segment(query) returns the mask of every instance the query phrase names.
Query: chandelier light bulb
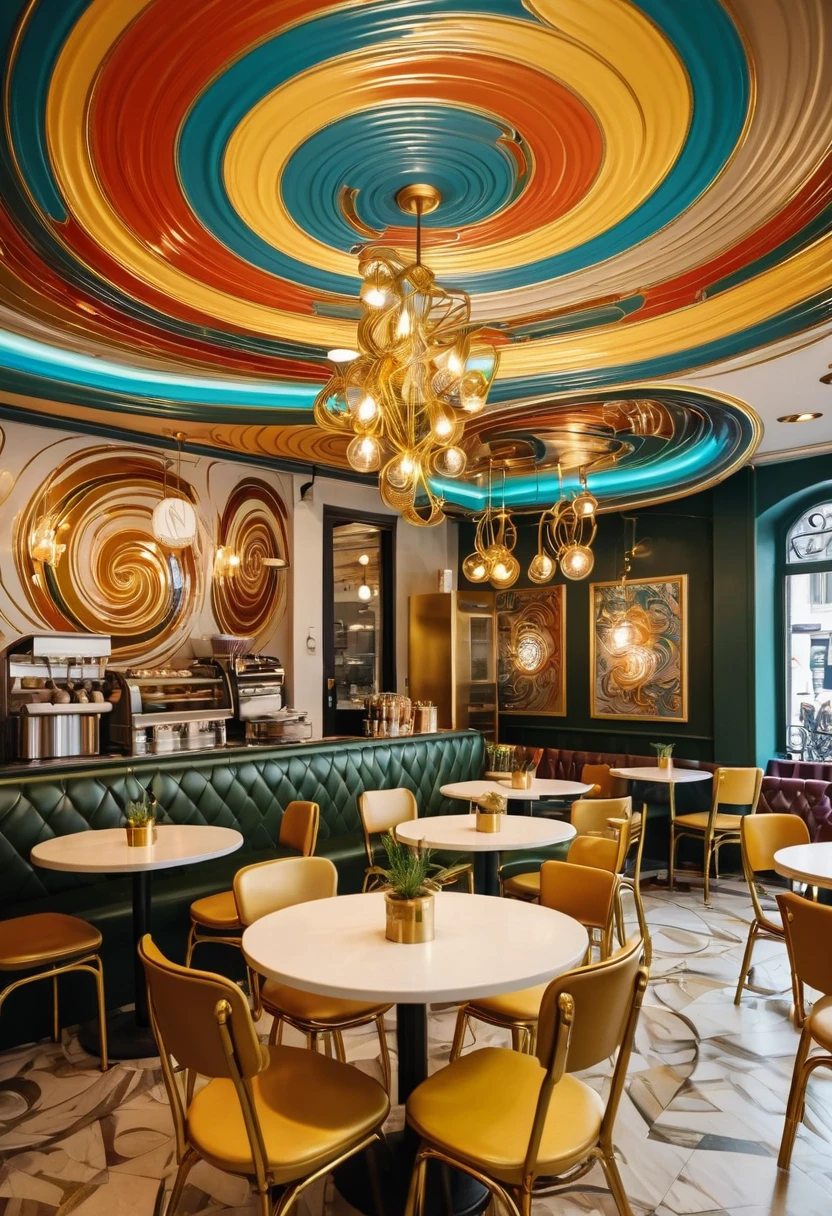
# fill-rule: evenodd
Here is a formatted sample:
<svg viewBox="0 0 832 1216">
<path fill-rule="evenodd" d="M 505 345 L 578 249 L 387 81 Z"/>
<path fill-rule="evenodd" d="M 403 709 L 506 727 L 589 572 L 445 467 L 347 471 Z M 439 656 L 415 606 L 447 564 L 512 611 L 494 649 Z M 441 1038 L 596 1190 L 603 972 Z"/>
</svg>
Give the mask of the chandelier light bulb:
<svg viewBox="0 0 832 1216">
<path fill-rule="evenodd" d="M 385 306 L 388 302 L 390 298 L 390 293 L 386 288 L 380 287 L 375 284 L 365 284 L 361 290 L 361 297 L 364 303 L 370 307 L 375 308 L 380 308 Z"/>
<path fill-rule="evenodd" d="M 519 576 L 520 570 L 519 561 L 507 550 L 503 550 L 492 563 L 489 577 L 492 584 L 499 589 L 506 589 L 512 586 Z"/>
<path fill-rule="evenodd" d="M 368 566 L 370 559 L 368 554 L 362 553 L 358 559 L 359 564 L 363 567 Z"/>
<path fill-rule="evenodd" d="M 579 580 L 588 576 L 594 565 L 594 555 L 591 549 L 587 546 L 575 544 L 567 547 L 561 555 L 560 560 L 561 569 L 564 576 L 571 580 Z"/>
<path fill-rule="evenodd" d="M 353 361 L 359 357 L 358 351 L 346 348 L 335 348 L 327 351 L 327 357 L 330 362 L 337 364 L 346 364 Z"/>
<path fill-rule="evenodd" d="M 372 590 L 366 583 L 362 583 L 359 587 L 357 593 L 359 600 L 366 602 L 372 598 Z"/>
<path fill-rule="evenodd" d="M 594 515 L 598 505 L 597 499 L 585 489 L 574 499 L 572 506 L 575 513 L 578 517 L 588 518 Z"/>
<path fill-rule="evenodd" d="M 620 652 L 622 652 L 630 648 L 634 641 L 634 632 L 632 624 L 624 619 L 611 630 L 610 639 L 612 648 Z"/>
<path fill-rule="evenodd" d="M 462 571 L 464 576 L 469 582 L 478 583 L 485 581 L 488 577 L 489 571 L 489 565 L 480 553 L 476 552 L 466 557 L 462 564 Z"/>
<path fill-rule="evenodd" d="M 461 376 L 464 366 L 462 359 L 456 350 L 451 350 L 447 362 L 447 368 L 449 372 L 455 376 Z"/>
<path fill-rule="evenodd" d="M 375 471 L 379 468 L 381 461 L 381 448 L 379 442 L 373 436 L 356 436 L 348 445 L 346 454 L 351 467 L 359 472 L 368 473 Z"/>
<path fill-rule="evenodd" d="M 374 421 L 378 414 L 378 407 L 374 398 L 367 393 L 360 402 L 356 410 L 356 418 L 359 423 L 368 424 Z"/>
<path fill-rule="evenodd" d="M 454 446 L 441 450 L 435 460 L 434 466 L 437 473 L 453 478 L 461 475 L 465 469 L 467 462 L 466 454 L 462 448 Z"/>
<path fill-rule="evenodd" d="M 432 429 L 434 434 L 440 438 L 446 438 L 453 432 L 453 424 L 447 416 L 443 415 L 439 415 L 434 422 Z"/>
<path fill-rule="evenodd" d="M 394 489 L 403 490 L 410 486 L 414 479 L 416 466 L 411 454 L 405 452 L 387 468 L 387 480 Z"/>
<path fill-rule="evenodd" d="M 556 568 L 556 563 L 547 553 L 539 552 L 532 560 L 528 569 L 528 577 L 530 581 L 539 585 L 548 582 L 554 575 Z"/>
<path fill-rule="evenodd" d="M 404 338 L 409 336 L 411 331 L 411 321 L 410 314 L 407 307 L 403 307 L 400 313 L 396 330 L 396 336 L 399 338 Z"/>
</svg>

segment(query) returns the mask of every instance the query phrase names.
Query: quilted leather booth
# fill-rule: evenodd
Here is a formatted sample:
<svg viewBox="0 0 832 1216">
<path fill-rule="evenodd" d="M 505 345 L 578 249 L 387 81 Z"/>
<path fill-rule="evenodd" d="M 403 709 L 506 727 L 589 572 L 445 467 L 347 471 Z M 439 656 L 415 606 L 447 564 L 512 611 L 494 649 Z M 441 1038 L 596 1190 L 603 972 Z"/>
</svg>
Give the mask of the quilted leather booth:
<svg viewBox="0 0 832 1216">
<path fill-rule="evenodd" d="M 130 1000 L 132 966 L 131 921 L 131 883 L 128 877 L 61 873 L 32 866 L 29 859 L 32 846 L 55 835 L 120 826 L 125 802 L 136 795 L 135 780 L 156 795 L 162 822 L 212 824 L 236 828 L 245 838 L 241 851 L 224 858 L 153 875 L 153 927 L 164 951 L 182 959 L 189 921 L 188 910 L 192 900 L 230 886 L 234 871 L 248 862 L 283 855 L 277 844 L 283 807 L 294 798 L 318 801 L 321 815 L 317 853 L 330 857 L 339 868 L 339 888 L 343 893 L 360 889 L 366 859 L 356 799 L 363 790 L 407 786 L 415 793 L 423 816 L 460 810 L 460 805 L 440 796 L 440 785 L 481 775 L 485 750 L 480 733 L 465 731 L 396 740 L 346 740 L 271 749 L 250 749 L 183 758 L 143 758 L 131 763 L 104 761 L 83 773 L 70 768 L 34 775 L 0 776 L 0 919 L 46 909 L 76 913 L 102 928 L 108 1007 Z M 33 986 L 8 1001 L 0 1021 L 0 1043 L 15 1043 L 48 1033 L 48 996 Z M 62 1007 L 66 1024 L 92 1013 L 84 978 L 69 976 L 62 983 Z M 199 962 L 204 967 L 228 968 L 231 951 L 205 946 Z"/>
<path fill-rule="evenodd" d="M 766 775 L 763 780 L 759 810 L 777 813 L 790 813 L 799 815 L 806 822 L 812 841 L 832 841 L 832 783 L 827 780 L 810 780 Z"/>
</svg>

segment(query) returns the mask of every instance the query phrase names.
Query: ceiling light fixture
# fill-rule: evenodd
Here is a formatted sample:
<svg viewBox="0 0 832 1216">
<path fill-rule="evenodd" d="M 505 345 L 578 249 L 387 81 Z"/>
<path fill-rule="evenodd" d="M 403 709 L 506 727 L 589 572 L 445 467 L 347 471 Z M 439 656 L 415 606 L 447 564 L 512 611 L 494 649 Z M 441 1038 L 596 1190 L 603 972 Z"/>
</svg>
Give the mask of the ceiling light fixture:
<svg viewBox="0 0 832 1216">
<path fill-rule="evenodd" d="M 362 583 L 358 588 L 357 594 L 360 601 L 367 602 L 372 598 L 372 591 L 369 585 Z"/>
<path fill-rule="evenodd" d="M 163 497 L 153 510 L 151 525 L 153 535 L 160 544 L 169 549 L 178 550 L 188 547 L 193 544 L 197 533 L 197 518 L 193 505 L 186 499 L 179 496 L 168 496 L 167 487 L 167 469 L 172 462 L 164 457 L 163 466 Z M 177 478 L 177 486 L 181 488 L 181 465 L 183 433 L 177 431 L 173 437 L 176 441 L 178 453 Z"/>
<path fill-rule="evenodd" d="M 792 414 L 784 415 L 777 418 L 777 422 L 790 424 L 797 423 L 801 423 L 813 421 L 823 416 L 821 412 L 804 412 Z"/>
<path fill-rule="evenodd" d="M 458 477 L 464 472 L 468 458 L 460 444 L 466 418 L 483 410 L 499 357 L 494 347 L 481 339 L 470 324 L 471 298 L 463 291 L 446 291 L 436 285 L 434 275 L 421 261 L 421 219 L 441 203 L 441 193 L 432 185 L 414 184 L 403 187 L 395 198 L 402 211 L 416 217 L 416 261 L 408 264 L 390 247 L 366 247 L 358 257 L 363 281 L 360 294 L 365 310 L 358 327 L 358 351 L 339 349 L 328 352 L 334 371 L 314 403 L 315 420 L 322 429 L 352 436 L 346 452 L 351 467 L 362 474 L 379 471 L 379 488 L 383 501 L 414 525 L 434 525 L 444 520 L 443 501 L 430 487 L 431 477 Z"/>
<path fill-rule="evenodd" d="M 559 500 L 552 508 L 542 513 L 539 520 L 537 551 L 528 569 L 528 579 L 539 586 L 549 582 L 559 566 L 563 575 L 573 581 L 587 578 L 594 566 L 594 555 L 591 547 L 597 531 L 596 514 L 598 502 L 588 489 L 584 469 L 580 471 L 581 492 L 574 499 L 566 499 L 563 494 L 562 471 L 558 463 Z"/>
<path fill-rule="evenodd" d="M 492 505 L 492 470 L 489 466 L 489 474 L 487 508 L 477 521 L 475 536 L 475 551 L 463 560 L 462 571 L 467 580 L 474 583 L 489 581 L 496 588 L 502 590 L 511 588 L 519 576 L 520 564 L 513 552 L 517 542 L 517 532 L 510 513 L 505 507 L 505 470 L 503 470 L 503 496 L 500 511 L 494 511 Z"/>
</svg>

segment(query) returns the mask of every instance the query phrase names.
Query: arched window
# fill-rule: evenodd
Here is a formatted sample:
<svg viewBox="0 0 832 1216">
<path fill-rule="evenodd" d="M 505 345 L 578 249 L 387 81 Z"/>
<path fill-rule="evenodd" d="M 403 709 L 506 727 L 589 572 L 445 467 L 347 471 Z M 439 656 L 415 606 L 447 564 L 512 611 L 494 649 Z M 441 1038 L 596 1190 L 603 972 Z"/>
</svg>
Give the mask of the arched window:
<svg viewBox="0 0 832 1216">
<path fill-rule="evenodd" d="M 786 698 L 787 746 L 792 753 L 806 760 L 832 761 L 832 579 L 832 502 L 818 504 L 803 513 L 788 531 L 785 558 L 785 604 L 787 649 Z"/>
</svg>

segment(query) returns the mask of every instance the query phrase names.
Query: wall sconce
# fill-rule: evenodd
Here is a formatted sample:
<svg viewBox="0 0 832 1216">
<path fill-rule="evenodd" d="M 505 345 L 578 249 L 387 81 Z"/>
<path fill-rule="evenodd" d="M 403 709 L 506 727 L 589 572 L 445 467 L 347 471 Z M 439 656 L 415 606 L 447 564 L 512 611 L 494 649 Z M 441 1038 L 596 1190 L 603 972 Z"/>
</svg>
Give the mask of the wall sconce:
<svg viewBox="0 0 832 1216">
<path fill-rule="evenodd" d="M 281 557 L 268 557 L 262 559 L 262 566 L 267 568 L 279 570 L 284 570 L 289 568 L 290 564 L 287 558 Z"/>
<path fill-rule="evenodd" d="M 40 516 L 35 524 L 29 538 L 29 549 L 31 558 L 45 565 L 56 567 L 67 546 L 57 542 L 57 530 L 54 518 L 50 515 Z"/>
<path fill-rule="evenodd" d="M 228 547 L 217 547 L 215 555 L 213 569 L 213 576 L 217 579 L 229 579 L 235 576 L 241 564 L 241 557 Z"/>
</svg>

